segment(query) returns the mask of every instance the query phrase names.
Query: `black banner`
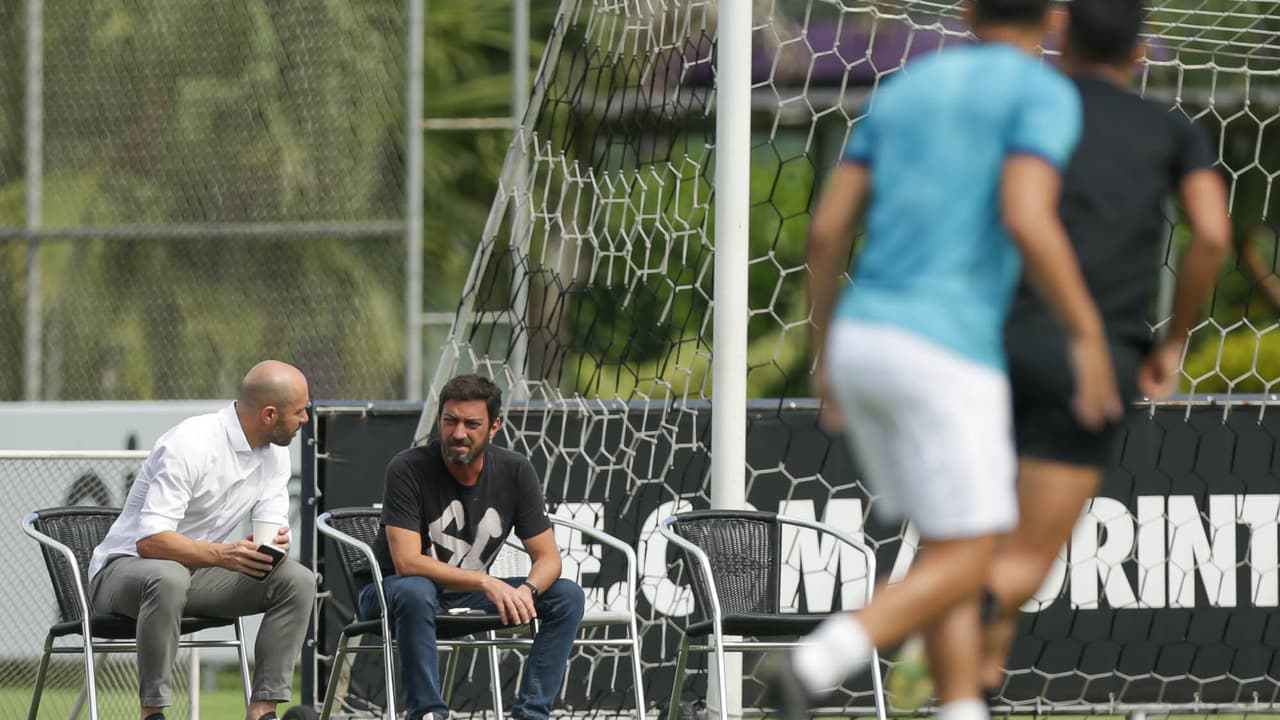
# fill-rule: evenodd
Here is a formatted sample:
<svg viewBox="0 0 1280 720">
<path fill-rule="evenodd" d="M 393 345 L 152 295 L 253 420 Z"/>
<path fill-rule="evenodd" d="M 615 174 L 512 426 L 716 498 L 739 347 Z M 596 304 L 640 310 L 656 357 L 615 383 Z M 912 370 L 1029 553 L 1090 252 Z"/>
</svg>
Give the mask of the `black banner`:
<svg viewBox="0 0 1280 720">
<path fill-rule="evenodd" d="M 1280 489 L 1274 470 L 1280 419 L 1252 407 L 1168 406 L 1132 417 L 1099 497 L 1079 523 L 1066 558 L 1024 615 L 1003 697 L 1010 702 L 1063 705 L 1250 703 L 1276 701 L 1280 623 L 1272 623 L 1280 587 L 1277 566 Z M 674 512 L 708 506 L 710 406 L 602 406 L 594 412 L 530 405 L 508 408 L 498 442 L 527 454 L 543 477 L 550 509 L 592 523 L 637 548 L 643 585 L 637 601 L 642 620 L 646 698 L 665 704 L 681 627 L 691 611 L 674 553 L 654 530 L 658 519 Z M 819 520 L 865 536 L 876 548 L 880 575 L 899 574 L 909 566 L 915 548 L 907 529 L 876 524 L 844 443 L 817 429 L 815 406 L 756 402 L 748 412 L 746 491 L 750 506 Z M 320 452 L 312 493 L 317 510 L 380 502 L 385 462 L 411 442 L 419 408 L 400 404 L 345 410 L 318 406 L 315 449 Z M 626 667 L 576 656 L 569 670 L 572 677 L 595 673 L 591 682 L 569 682 L 563 704 L 577 708 L 629 707 Z M 797 573 L 783 584 L 801 610 L 822 611 L 850 600 L 850 590 L 812 573 Z M 350 591 L 323 569 L 330 549 L 325 543 L 315 561 L 334 595 L 316 638 L 323 654 L 331 652 L 336 625 L 350 617 Z M 599 567 L 583 567 L 583 587 L 602 602 L 616 595 L 623 568 L 589 547 L 570 555 L 600 555 Z M 489 702 L 483 663 L 475 663 L 472 684 L 455 690 L 455 705 Z M 828 563 L 823 548 L 813 545 L 799 561 L 808 568 Z M 690 677 L 685 694 L 700 697 L 704 686 L 701 677 Z M 750 705 L 759 690 L 746 689 L 743 700 Z"/>
</svg>

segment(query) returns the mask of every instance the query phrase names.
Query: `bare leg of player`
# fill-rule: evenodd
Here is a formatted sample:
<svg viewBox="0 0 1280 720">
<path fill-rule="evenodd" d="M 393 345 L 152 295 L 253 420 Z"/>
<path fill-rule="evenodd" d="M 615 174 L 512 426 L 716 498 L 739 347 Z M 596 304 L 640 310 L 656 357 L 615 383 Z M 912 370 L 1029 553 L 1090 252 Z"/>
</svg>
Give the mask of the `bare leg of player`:
<svg viewBox="0 0 1280 720">
<path fill-rule="evenodd" d="M 999 689 L 1003 682 L 1003 668 L 1016 635 L 1018 608 L 1038 590 L 1061 547 L 1066 543 L 1085 504 L 1097 491 L 1101 472 L 1096 468 L 1030 458 L 1020 458 L 1018 477 L 1019 521 L 1015 529 L 1002 539 L 990 565 L 986 589 L 993 594 L 998 604 L 998 615 L 983 624 L 979 615 L 964 616 L 958 613 L 943 619 L 949 626 L 930 628 L 946 641 L 928 643 L 930 669 L 939 703 L 973 696 L 975 688 Z M 981 645 L 981 662 L 975 666 L 972 648 Z"/>
<path fill-rule="evenodd" d="M 1036 593 L 1057 554 L 1068 540 L 1085 503 L 1096 494 L 1101 474 L 1098 468 L 1024 457 L 1018 461 L 1018 525 L 1002 540 L 989 569 L 987 587 L 998 603 L 997 619 L 988 619 L 983 631 L 980 682 L 983 688 L 998 689 L 1004 681 L 1004 667 L 1018 629 L 1018 608 Z M 932 644 L 929 660 L 938 697 L 963 697 L 973 691 L 972 671 L 964 665 L 973 658 L 960 647 L 955 657 L 940 655 L 958 647 L 956 643 Z M 947 633 L 964 633 L 964 628 L 951 628 Z"/>
<path fill-rule="evenodd" d="M 989 711 L 981 692 L 981 668 L 983 629 L 981 619 L 981 596 L 976 594 L 947 611 L 923 631 L 931 678 L 935 681 L 935 693 L 938 705 L 937 720 L 987 720 Z"/>
<path fill-rule="evenodd" d="M 1018 608 L 1036 593 L 1060 550 L 1067 541 L 1086 503 L 1096 494 L 1100 481 L 1099 468 L 1031 458 L 1020 458 L 1018 479 L 1019 521 L 1016 527 L 1002 542 L 990 567 L 987 587 L 997 602 L 999 614 L 986 625 L 981 679 L 984 687 L 997 690 L 1003 682 L 1003 669 L 1016 634 Z"/>
<path fill-rule="evenodd" d="M 849 675 L 863 670 L 870 658 L 871 649 L 888 647 L 901 642 L 910 634 L 931 624 L 958 604 L 979 598 L 996 545 L 997 535 L 988 534 L 969 538 L 925 541 L 922 553 L 904 579 L 897 583 L 880 586 L 868 606 L 854 613 L 841 614 L 825 622 L 806 638 L 807 643 L 796 650 L 792 659 L 795 675 L 804 682 L 809 695 L 818 695 L 836 686 Z"/>
</svg>

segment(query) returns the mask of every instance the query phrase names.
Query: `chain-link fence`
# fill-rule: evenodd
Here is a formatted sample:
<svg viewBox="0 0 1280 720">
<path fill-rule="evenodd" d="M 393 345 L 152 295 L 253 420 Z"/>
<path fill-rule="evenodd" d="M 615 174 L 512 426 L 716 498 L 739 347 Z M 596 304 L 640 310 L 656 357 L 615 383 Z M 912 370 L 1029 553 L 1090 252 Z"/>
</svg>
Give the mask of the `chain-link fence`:
<svg viewBox="0 0 1280 720">
<path fill-rule="evenodd" d="M 26 513 L 44 508 L 67 505 L 120 506 L 146 452 L 99 452 L 23 453 L 0 451 L 0 485 L 6 489 L 10 510 L 0 524 L 0 543 L 7 551 L 0 554 L 0 575 L 9 579 L 0 590 L 0 612 L 4 629 L 0 636 L 0 720 L 26 719 L 44 639 L 51 625 L 61 620 L 38 544 L 24 534 L 19 520 Z M 129 654 L 99 655 L 97 675 L 100 714 L 105 718 L 133 717 L 138 707 L 138 683 L 135 657 Z M 64 654 L 53 658 L 41 703 L 39 718 L 76 718 L 85 706 L 83 665 L 80 654 Z M 174 668 L 175 701 L 170 717 L 188 717 L 190 696 L 189 651 L 182 651 Z M 80 641 L 77 635 L 57 640 L 58 646 L 73 646 Z"/>
<path fill-rule="evenodd" d="M 156 0 L 96 3 L 91 6 L 65 0 L 0 0 L 0 345 L 10 349 L 0 367 L 0 399 L 147 399 L 227 396 L 252 362 L 270 355 L 293 361 L 310 374 L 314 394 L 329 397 L 401 397 L 406 353 L 405 184 L 407 19 L 403 3 L 241 0 L 226 3 Z"/>
</svg>

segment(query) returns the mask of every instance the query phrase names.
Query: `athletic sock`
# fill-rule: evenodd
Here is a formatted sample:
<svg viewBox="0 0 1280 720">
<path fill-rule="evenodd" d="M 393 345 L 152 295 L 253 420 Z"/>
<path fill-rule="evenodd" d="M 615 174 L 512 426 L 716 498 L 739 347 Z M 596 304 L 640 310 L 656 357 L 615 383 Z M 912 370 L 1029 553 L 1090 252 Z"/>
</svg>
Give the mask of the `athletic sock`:
<svg viewBox="0 0 1280 720">
<path fill-rule="evenodd" d="M 814 631 L 804 638 L 803 643 L 793 653 L 792 663 L 795 674 L 811 695 L 818 696 L 834 690 L 849 676 L 864 669 L 869 664 L 872 648 L 870 638 L 858 620 L 849 612 L 838 612 L 822 622 Z"/>
<path fill-rule="evenodd" d="M 986 704 L 980 699 L 973 698 L 953 701 L 941 706 L 936 715 L 936 720 L 990 720 L 990 711 Z"/>
</svg>

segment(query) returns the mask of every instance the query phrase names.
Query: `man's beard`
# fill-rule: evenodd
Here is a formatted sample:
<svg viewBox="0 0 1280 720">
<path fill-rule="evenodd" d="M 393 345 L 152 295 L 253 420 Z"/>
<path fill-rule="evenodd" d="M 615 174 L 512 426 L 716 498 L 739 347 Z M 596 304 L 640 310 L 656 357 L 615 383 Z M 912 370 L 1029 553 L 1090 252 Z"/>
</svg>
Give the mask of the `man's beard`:
<svg viewBox="0 0 1280 720">
<path fill-rule="evenodd" d="M 291 444 L 293 438 L 296 433 L 296 429 L 292 432 L 287 432 L 287 427 L 284 422 L 278 422 L 274 427 L 270 439 L 271 444 L 287 447 Z"/>
<path fill-rule="evenodd" d="M 475 460 L 484 449 L 485 443 L 481 443 L 477 445 L 456 445 L 451 443 L 446 445 L 445 450 L 445 457 L 451 464 L 464 466 L 469 465 Z"/>
</svg>

